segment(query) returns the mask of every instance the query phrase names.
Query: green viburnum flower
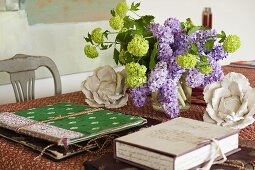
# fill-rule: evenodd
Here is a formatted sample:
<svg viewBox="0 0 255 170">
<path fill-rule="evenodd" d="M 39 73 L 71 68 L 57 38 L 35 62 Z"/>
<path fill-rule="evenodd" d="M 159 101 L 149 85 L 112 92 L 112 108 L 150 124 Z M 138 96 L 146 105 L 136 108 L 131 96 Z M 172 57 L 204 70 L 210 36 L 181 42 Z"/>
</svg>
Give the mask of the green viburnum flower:
<svg viewBox="0 0 255 170">
<path fill-rule="evenodd" d="M 119 2 L 116 7 L 116 13 L 122 18 L 124 18 L 125 17 L 127 12 L 128 12 L 129 8 L 126 2 L 124 0 L 123 2 Z"/>
<path fill-rule="evenodd" d="M 84 52 L 86 56 L 90 58 L 94 58 L 98 57 L 98 53 L 96 47 L 92 45 L 86 45 L 84 48 Z"/>
<path fill-rule="evenodd" d="M 189 69 L 194 68 L 197 62 L 196 56 L 188 53 L 183 55 L 178 56 L 177 61 L 178 65 L 186 69 Z"/>
<path fill-rule="evenodd" d="M 110 26 L 115 30 L 119 30 L 123 28 L 124 24 L 124 22 L 122 18 L 118 15 L 116 15 L 116 16 L 111 18 L 109 21 Z"/>
<path fill-rule="evenodd" d="M 102 29 L 101 28 L 97 28 L 93 30 L 91 34 L 91 38 L 95 43 L 102 44 L 104 41 L 104 37 L 102 33 Z"/>
<path fill-rule="evenodd" d="M 145 76 L 136 76 L 128 75 L 126 79 L 126 84 L 130 87 L 138 87 L 145 83 L 147 81 L 147 77 Z"/>
<path fill-rule="evenodd" d="M 129 53 L 130 53 L 135 56 L 140 57 L 141 57 L 147 54 L 149 47 L 149 43 L 145 38 L 144 39 L 142 35 L 135 35 L 133 39 L 129 42 L 127 48 Z"/>
<path fill-rule="evenodd" d="M 236 35 L 231 35 L 227 36 L 223 44 L 224 50 L 230 53 L 232 53 L 236 51 L 236 50 L 240 48 L 241 43 L 240 38 Z"/>
<path fill-rule="evenodd" d="M 127 64 L 126 64 L 125 68 L 128 74 L 128 75 L 135 76 L 140 76 L 138 77 L 142 76 L 145 76 L 147 69 L 144 65 L 140 65 L 139 63 L 132 62 Z"/>
<path fill-rule="evenodd" d="M 125 65 L 126 63 L 125 57 L 125 53 L 126 51 L 122 49 L 119 54 L 119 60 L 122 65 Z"/>
<path fill-rule="evenodd" d="M 199 70 L 202 74 L 208 74 L 212 72 L 212 67 L 209 65 L 205 65 L 207 66 L 200 67 Z"/>
</svg>

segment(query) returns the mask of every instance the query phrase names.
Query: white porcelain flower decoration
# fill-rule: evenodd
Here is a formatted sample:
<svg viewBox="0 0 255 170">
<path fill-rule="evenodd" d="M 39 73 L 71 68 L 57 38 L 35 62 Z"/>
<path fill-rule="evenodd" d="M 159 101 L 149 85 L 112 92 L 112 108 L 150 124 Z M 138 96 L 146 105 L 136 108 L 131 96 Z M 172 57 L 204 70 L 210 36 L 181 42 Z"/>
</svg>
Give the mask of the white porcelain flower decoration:
<svg viewBox="0 0 255 170">
<path fill-rule="evenodd" d="M 93 107 L 97 107 L 116 108 L 121 107 L 126 105 L 128 100 L 128 94 L 126 93 L 126 89 L 125 80 L 126 74 L 125 70 L 116 73 L 114 69 L 112 67 L 108 66 L 98 67 L 95 71 L 94 69 L 93 75 L 88 77 L 85 81 L 83 81 L 81 85 L 82 91 L 84 93 L 86 97 L 85 101 L 91 106 Z"/>
<path fill-rule="evenodd" d="M 218 125 L 230 127 L 236 129 L 242 129 L 249 125 L 253 123 L 254 121 L 253 115 L 255 114 L 255 88 L 251 88 L 250 84 L 248 80 L 243 74 L 231 72 L 225 76 L 222 80 L 206 86 L 204 90 L 204 97 L 206 104 L 207 102 L 207 107 L 203 117 L 204 121 L 217 124 Z"/>
</svg>

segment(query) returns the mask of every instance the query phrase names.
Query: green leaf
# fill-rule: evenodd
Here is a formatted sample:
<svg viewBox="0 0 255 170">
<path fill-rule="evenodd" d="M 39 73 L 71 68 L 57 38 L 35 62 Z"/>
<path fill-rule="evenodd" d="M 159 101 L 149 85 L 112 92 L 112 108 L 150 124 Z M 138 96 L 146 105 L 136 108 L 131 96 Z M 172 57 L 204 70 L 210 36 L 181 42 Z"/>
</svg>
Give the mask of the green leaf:
<svg viewBox="0 0 255 170">
<path fill-rule="evenodd" d="M 87 42 L 91 43 L 93 46 L 94 44 L 91 38 L 91 34 L 89 32 L 87 37 L 84 37 L 84 38 L 86 41 Z"/>
<path fill-rule="evenodd" d="M 121 44 L 126 44 L 131 41 L 131 40 L 133 36 L 133 31 L 131 30 L 127 30 L 129 31 L 118 33 L 118 35 L 116 37 L 116 41 L 123 43 Z"/>
<path fill-rule="evenodd" d="M 199 30 L 202 30 L 204 28 L 201 26 L 194 26 L 190 28 L 188 32 L 188 35 L 190 35 L 194 33 Z"/>
<path fill-rule="evenodd" d="M 115 17 L 116 15 L 116 13 L 114 9 L 113 9 L 110 11 L 112 16 Z"/>
<path fill-rule="evenodd" d="M 185 22 L 181 22 L 181 28 L 184 29 L 185 29 Z"/>
<path fill-rule="evenodd" d="M 220 34 L 216 34 L 217 39 L 218 38 L 222 38 L 222 35 Z"/>
<path fill-rule="evenodd" d="M 108 38 L 108 34 L 109 36 L 110 31 L 107 30 L 102 33 L 107 40 Z"/>
<path fill-rule="evenodd" d="M 189 18 L 187 18 L 185 24 L 187 28 L 188 29 L 192 29 L 190 28 L 194 27 L 194 25 L 191 19 Z"/>
<path fill-rule="evenodd" d="M 194 43 L 192 43 L 191 50 L 190 48 L 189 53 L 194 54 L 192 55 L 197 55 L 198 53 L 198 48 L 196 44 Z"/>
<path fill-rule="evenodd" d="M 208 59 L 207 56 L 203 55 L 198 56 L 200 57 L 200 62 L 203 62 L 208 63 Z"/>
<path fill-rule="evenodd" d="M 207 41 L 204 45 L 205 48 L 209 51 L 211 51 L 213 48 L 214 44 L 214 40 L 212 39 L 208 40 Z"/>
<path fill-rule="evenodd" d="M 114 50 L 114 57 L 113 57 L 116 64 L 118 65 L 119 61 L 119 53 L 120 53 L 115 47 Z"/>
<path fill-rule="evenodd" d="M 86 42 L 90 42 L 89 38 L 85 37 L 84 38 Z"/>
<path fill-rule="evenodd" d="M 152 22 L 153 22 L 155 17 L 150 15 L 147 15 L 143 16 L 140 18 L 136 20 L 135 19 L 135 24 L 137 29 L 144 29 L 144 31 L 146 27 Z"/>
<path fill-rule="evenodd" d="M 156 63 L 156 59 L 158 48 L 158 43 L 156 43 L 155 42 L 154 47 L 151 53 L 150 57 L 149 68 L 152 69 L 155 67 Z"/>
<path fill-rule="evenodd" d="M 124 28 L 130 29 L 131 27 L 131 29 L 134 28 L 135 23 L 136 22 L 129 17 L 130 16 L 125 16 L 123 20 L 124 20 Z"/>
<path fill-rule="evenodd" d="M 226 37 L 226 33 L 223 31 L 221 31 L 222 36 L 225 37 Z"/>
<path fill-rule="evenodd" d="M 217 38 L 220 38 L 219 44 L 220 43 L 224 42 L 226 37 L 226 33 L 223 31 L 221 31 L 221 34 L 217 34 L 217 36 L 216 34 Z"/>
<path fill-rule="evenodd" d="M 130 10 L 133 11 L 138 11 L 140 9 L 138 8 L 140 5 L 140 3 L 134 3 L 134 1 L 131 5 L 131 6 Z"/>
<path fill-rule="evenodd" d="M 133 62 L 133 58 L 131 54 L 129 52 L 125 52 L 125 58 L 126 64 L 132 62 Z"/>
</svg>

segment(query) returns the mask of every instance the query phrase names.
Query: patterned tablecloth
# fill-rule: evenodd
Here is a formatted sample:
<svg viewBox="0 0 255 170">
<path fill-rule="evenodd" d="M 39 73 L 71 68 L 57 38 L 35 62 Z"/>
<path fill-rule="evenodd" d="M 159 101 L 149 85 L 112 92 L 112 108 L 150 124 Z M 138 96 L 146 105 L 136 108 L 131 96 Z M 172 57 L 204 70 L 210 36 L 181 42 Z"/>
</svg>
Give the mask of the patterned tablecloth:
<svg viewBox="0 0 255 170">
<path fill-rule="evenodd" d="M 101 153 L 85 153 L 74 156 L 68 159 L 62 161 L 56 162 L 45 157 L 43 157 L 39 160 L 34 160 L 34 158 L 38 156 L 38 152 L 34 152 L 33 150 L 0 137 L 0 170 L 16 170 L 20 169 L 33 170 L 33 169 L 40 170 L 57 169 L 61 170 L 78 169 L 83 169 L 83 165 L 82 165 L 85 160 L 91 160 L 97 158 Z M 70 102 L 78 104 L 85 104 L 84 100 L 84 96 L 82 92 L 74 92 L 70 93 L 61 95 L 33 100 L 25 102 L 9 104 L 1 105 L 0 108 L 0 112 L 7 111 L 11 112 L 12 111 L 22 110 L 37 107 L 56 103 L 61 102 Z M 151 101 L 149 98 L 147 102 L 144 107 L 138 108 L 136 107 L 129 101 L 127 106 L 117 109 L 112 110 L 129 114 L 138 115 L 163 121 L 167 121 L 167 117 L 162 113 L 155 112 L 152 108 Z M 255 123 L 240 132 L 240 145 L 245 146 L 255 147 Z M 181 113 L 181 116 L 199 120 L 202 120 L 202 117 L 205 106 L 201 105 L 192 105 L 189 111 Z M 250 81 L 253 87 L 255 86 L 255 69 L 249 69 L 230 67 L 224 67 L 225 73 L 232 72 L 238 72 L 244 74 Z M 106 148 L 105 152 L 112 150 L 109 147 L 108 151 Z"/>
</svg>

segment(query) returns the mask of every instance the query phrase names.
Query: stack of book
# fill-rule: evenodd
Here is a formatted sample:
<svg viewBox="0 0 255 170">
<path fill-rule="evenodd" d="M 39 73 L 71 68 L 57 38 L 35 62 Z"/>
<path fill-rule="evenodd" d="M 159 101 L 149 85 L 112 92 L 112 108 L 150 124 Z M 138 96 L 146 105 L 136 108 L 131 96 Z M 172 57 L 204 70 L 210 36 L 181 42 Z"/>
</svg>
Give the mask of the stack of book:
<svg viewBox="0 0 255 170">
<path fill-rule="evenodd" d="M 114 157 L 118 160 L 141 168 L 150 169 L 161 169 L 178 170 L 189 169 L 202 166 L 204 163 L 221 156 L 221 153 L 230 154 L 238 151 L 238 131 L 236 130 L 207 123 L 195 120 L 184 118 L 177 118 L 167 122 L 153 126 L 131 134 L 115 139 L 114 146 Z M 218 145 L 215 145 L 215 141 L 218 141 Z"/>
<path fill-rule="evenodd" d="M 24 110 L 13 113 L 6 112 L 4 113 L 0 113 L 0 136 L 7 138 L 11 140 L 25 145 L 39 151 L 43 151 L 47 146 L 51 146 L 44 153 L 55 159 L 62 159 L 77 153 L 83 152 L 84 151 L 98 149 L 98 143 L 93 143 L 92 141 L 98 138 L 104 138 L 109 137 L 113 138 L 117 136 L 112 134 L 120 133 L 126 130 L 126 131 L 133 128 L 139 127 L 147 123 L 147 120 L 141 117 L 137 116 L 128 115 L 99 108 L 92 108 L 86 105 L 80 105 L 69 103 L 57 103 L 57 104 Z"/>
</svg>

